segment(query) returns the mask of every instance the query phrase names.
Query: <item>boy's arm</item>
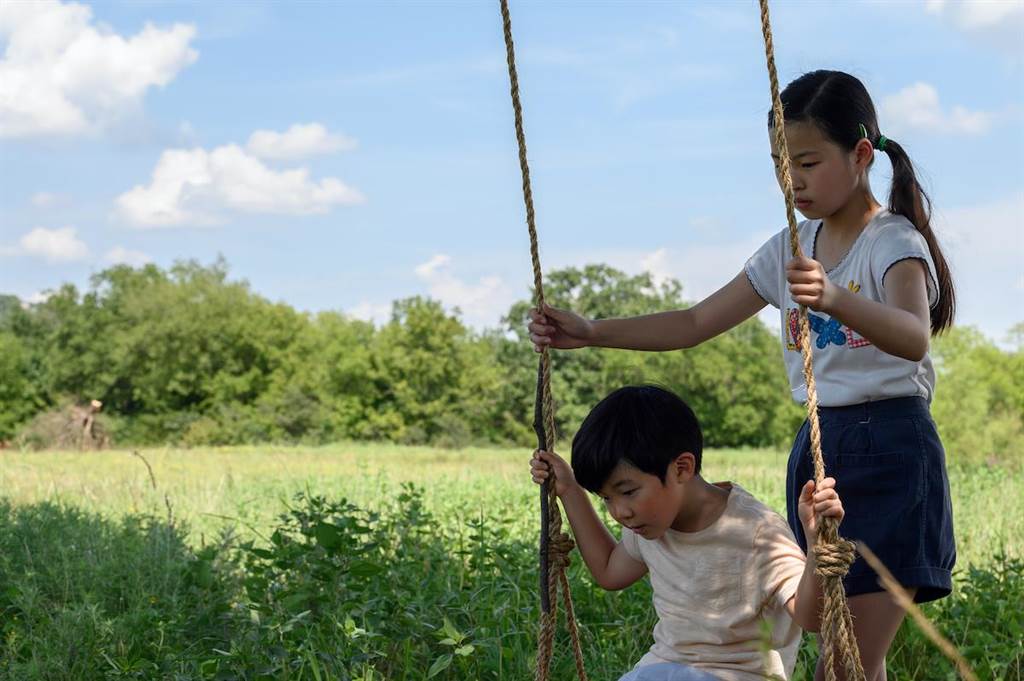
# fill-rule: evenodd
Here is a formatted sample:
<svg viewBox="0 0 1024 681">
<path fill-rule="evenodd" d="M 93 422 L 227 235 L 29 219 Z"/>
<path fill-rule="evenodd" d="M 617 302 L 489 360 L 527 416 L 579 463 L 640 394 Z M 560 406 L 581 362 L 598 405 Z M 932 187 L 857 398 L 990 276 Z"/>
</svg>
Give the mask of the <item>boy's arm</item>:
<svg viewBox="0 0 1024 681">
<path fill-rule="evenodd" d="M 798 503 L 798 512 L 807 542 L 807 554 L 803 572 L 795 594 L 786 604 L 787 610 L 797 624 L 807 631 L 816 632 L 820 630 L 823 592 L 821 579 L 815 574 L 816 564 L 814 549 L 817 542 L 817 535 L 821 517 L 834 517 L 840 523 L 845 513 L 841 502 L 835 490 L 835 479 L 826 477 L 817 489 L 815 483 L 809 480 L 802 489 Z"/>
<path fill-rule="evenodd" d="M 560 497 L 569 520 L 576 543 L 590 572 L 598 585 L 607 590 L 620 590 L 636 582 L 647 573 L 646 565 L 630 556 L 623 545 L 616 541 L 596 512 L 582 487 L 574 485 Z"/>
<path fill-rule="evenodd" d="M 796 593 L 786 602 L 786 609 L 794 621 L 804 630 L 816 634 L 820 629 L 823 592 L 821 579 L 815 574 L 816 562 L 814 555 L 814 546 L 816 542 L 808 538 L 807 556 L 804 569 Z"/>
<path fill-rule="evenodd" d="M 646 565 L 632 558 L 621 543 L 617 542 L 598 516 L 585 491 L 576 481 L 571 468 L 566 461 L 556 454 L 537 450 L 531 461 L 531 472 L 534 482 L 541 484 L 549 477 L 549 471 L 552 467 L 555 472 L 555 491 L 565 509 L 578 547 L 588 568 L 598 585 L 607 590 L 620 590 L 640 579 L 647 571 Z"/>
</svg>

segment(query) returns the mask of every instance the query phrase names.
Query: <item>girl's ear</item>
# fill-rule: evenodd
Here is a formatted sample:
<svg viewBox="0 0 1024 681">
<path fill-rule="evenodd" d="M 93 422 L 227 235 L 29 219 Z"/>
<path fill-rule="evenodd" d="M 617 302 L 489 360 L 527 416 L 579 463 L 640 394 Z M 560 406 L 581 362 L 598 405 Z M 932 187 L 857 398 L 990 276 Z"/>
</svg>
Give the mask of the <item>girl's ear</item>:
<svg viewBox="0 0 1024 681">
<path fill-rule="evenodd" d="M 870 164 L 873 159 L 874 151 L 873 146 L 868 139 L 862 138 L 857 143 L 853 151 L 853 159 L 855 164 L 859 170 L 865 170 Z"/>
</svg>

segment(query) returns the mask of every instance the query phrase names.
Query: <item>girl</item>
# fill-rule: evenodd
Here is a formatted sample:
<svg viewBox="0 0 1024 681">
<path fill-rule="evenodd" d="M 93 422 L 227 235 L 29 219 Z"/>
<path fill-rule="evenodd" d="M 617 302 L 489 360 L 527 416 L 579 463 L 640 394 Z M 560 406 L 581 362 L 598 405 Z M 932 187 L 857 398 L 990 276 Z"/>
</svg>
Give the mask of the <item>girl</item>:
<svg viewBox="0 0 1024 681">
<path fill-rule="evenodd" d="M 770 239 L 749 260 L 733 280 L 692 308 L 625 319 L 590 321 L 572 312 L 548 307 L 532 311 L 529 329 L 535 349 L 595 346 L 644 350 L 670 350 L 697 346 L 756 314 L 768 303 L 780 309 L 784 360 L 796 401 L 806 402 L 797 320 L 799 304 L 808 306 L 826 471 L 837 478 L 847 511 L 839 532 L 872 548 L 919 603 L 949 595 L 955 555 L 950 498 L 943 449 L 929 411 L 936 375 L 928 351 L 930 336 L 951 326 L 956 303 L 949 268 L 929 224 L 930 202 L 917 182 L 911 161 L 901 146 L 881 135 L 871 97 L 858 79 L 840 71 L 814 71 L 790 83 L 781 94 L 786 113 L 785 133 L 793 162 L 791 172 L 797 208 L 807 219 L 798 225 L 804 257 L 791 258 L 787 229 Z M 875 573 L 859 558 L 844 580 L 867 681 L 885 680 L 885 655 L 905 614 L 877 583 Z M 804 550 L 807 544 L 796 513 L 801 483 L 813 477 L 806 421 L 795 438 L 787 469 L 787 507 L 790 526 Z M 888 208 L 883 208 L 873 195 L 867 176 L 877 150 L 889 156 L 893 170 Z M 772 153 L 778 176 L 779 160 L 772 135 Z M 820 659 L 815 679 L 825 678 Z"/>
</svg>

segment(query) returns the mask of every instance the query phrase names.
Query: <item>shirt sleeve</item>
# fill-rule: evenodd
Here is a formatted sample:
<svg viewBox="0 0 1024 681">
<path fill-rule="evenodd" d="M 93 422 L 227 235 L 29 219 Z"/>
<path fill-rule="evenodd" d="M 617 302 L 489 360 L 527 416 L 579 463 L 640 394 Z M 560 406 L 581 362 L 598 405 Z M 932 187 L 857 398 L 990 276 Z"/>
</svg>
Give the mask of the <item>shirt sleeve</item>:
<svg viewBox="0 0 1024 681">
<path fill-rule="evenodd" d="M 806 561 L 805 556 L 793 537 L 791 530 L 783 519 L 776 514 L 772 514 L 763 521 L 755 536 L 754 545 L 754 552 L 759 570 L 763 607 L 771 609 L 784 608 L 786 603 L 795 595 L 801 579 Z"/>
<path fill-rule="evenodd" d="M 640 551 L 638 538 L 635 532 L 623 526 L 622 530 L 620 543 L 629 555 L 633 559 L 646 565 L 646 562 L 641 555 Z"/>
<path fill-rule="evenodd" d="M 767 241 L 749 258 L 744 267 L 744 271 L 754 290 L 763 300 L 777 308 L 780 308 L 779 294 L 779 283 L 782 276 L 780 250 L 781 239 L 780 234 L 776 234 Z"/>
<path fill-rule="evenodd" d="M 888 225 L 874 242 L 871 254 L 871 269 L 877 283 L 879 291 L 884 291 L 884 278 L 891 267 L 899 262 L 909 259 L 919 259 L 925 264 L 927 273 L 926 280 L 929 307 L 934 307 L 938 302 L 938 288 L 936 270 L 925 237 L 905 218 L 898 216 L 899 220 Z"/>
</svg>

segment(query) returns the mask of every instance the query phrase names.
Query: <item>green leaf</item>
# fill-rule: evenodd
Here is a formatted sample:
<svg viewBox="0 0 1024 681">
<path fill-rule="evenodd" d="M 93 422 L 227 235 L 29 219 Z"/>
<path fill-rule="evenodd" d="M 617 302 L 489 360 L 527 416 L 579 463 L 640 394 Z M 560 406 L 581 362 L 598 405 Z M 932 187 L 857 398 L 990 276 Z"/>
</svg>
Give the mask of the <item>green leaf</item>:
<svg viewBox="0 0 1024 681">
<path fill-rule="evenodd" d="M 331 550 L 338 548 L 342 543 L 343 536 L 339 529 L 335 526 L 330 524 L 321 522 L 316 525 L 314 529 L 314 534 L 318 543 L 326 549 Z"/>
<path fill-rule="evenodd" d="M 385 571 L 384 567 L 372 562 L 363 560 L 352 563 L 349 568 L 349 573 L 357 577 L 367 578 L 375 576 Z"/>
<path fill-rule="evenodd" d="M 466 637 L 456 629 L 446 616 L 443 620 L 442 633 L 448 637 L 455 640 L 456 642 L 460 642 Z"/>
<path fill-rule="evenodd" d="M 472 644 L 468 644 L 463 646 L 456 648 L 454 652 L 456 654 L 464 657 L 468 656 L 474 652 L 475 648 Z"/>
<path fill-rule="evenodd" d="M 437 658 L 431 666 L 428 672 L 427 679 L 431 678 L 448 668 L 451 664 L 453 657 L 451 654 L 444 654 Z"/>
</svg>

